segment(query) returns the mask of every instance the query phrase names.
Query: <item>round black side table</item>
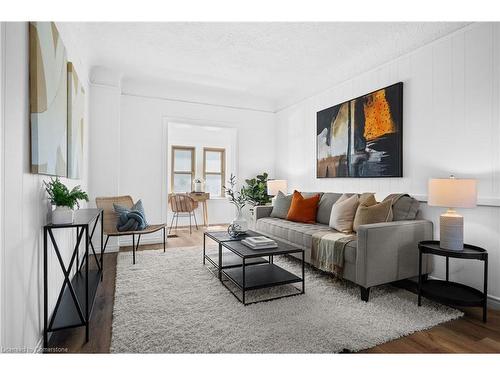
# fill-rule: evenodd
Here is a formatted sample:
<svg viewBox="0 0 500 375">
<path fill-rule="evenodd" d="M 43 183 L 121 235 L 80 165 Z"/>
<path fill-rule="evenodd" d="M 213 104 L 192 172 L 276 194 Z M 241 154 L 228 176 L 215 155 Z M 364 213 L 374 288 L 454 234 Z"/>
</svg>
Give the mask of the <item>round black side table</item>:
<svg viewBox="0 0 500 375">
<path fill-rule="evenodd" d="M 488 254 L 485 249 L 472 245 L 464 244 L 464 249 L 460 251 L 449 250 L 440 248 L 439 241 L 422 241 L 418 243 L 419 253 L 419 267 L 418 290 L 418 306 L 421 306 L 421 298 L 422 296 L 447 305 L 469 307 L 478 306 L 483 308 L 483 322 L 487 321 L 487 288 L 488 266 Z M 449 281 L 449 258 L 472 259 L 480 260 L 484 262 L 484 286 L 482 292 L 469 286 L 454 282 Z M 423 280 L 422 271 L 422 254 L 432 254 L 446 257 L 446 280 Z"/>
</svg>

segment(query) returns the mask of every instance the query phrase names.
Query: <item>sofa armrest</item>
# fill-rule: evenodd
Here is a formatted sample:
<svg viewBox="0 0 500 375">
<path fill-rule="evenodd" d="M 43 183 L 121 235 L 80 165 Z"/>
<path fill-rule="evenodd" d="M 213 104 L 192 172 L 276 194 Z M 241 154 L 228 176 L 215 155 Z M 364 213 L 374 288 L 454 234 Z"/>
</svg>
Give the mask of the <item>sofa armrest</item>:
<svg viewBox="0 0 500 375">
<path fill-rule="evenodd" d="M 255 220 L 266 217 L 269 217 L 272 211 L 273 207 L 274 206 L 255 206 L 254 208 Z"/>
<path fill-rule="evenodd" d="M 406 220 L 392 222 L 361 225 L 358 230 L 356 266 L 356 281 L 360 286 L 369 287 L 418 276 L 418 241 L 433 239 L 433 222 L 426 220 Z M 425 256 L 422 265 L 423 273 L 431 273 L 431 257 Z"/>
</svg>

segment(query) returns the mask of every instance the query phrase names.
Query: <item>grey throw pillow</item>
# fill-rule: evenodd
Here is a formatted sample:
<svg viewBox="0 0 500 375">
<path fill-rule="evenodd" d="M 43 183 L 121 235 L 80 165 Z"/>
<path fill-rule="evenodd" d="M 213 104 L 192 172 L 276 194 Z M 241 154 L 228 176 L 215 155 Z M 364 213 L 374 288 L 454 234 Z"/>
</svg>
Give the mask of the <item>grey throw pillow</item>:
<svg viewBox="0 0 500 375">
<path fill-rule="evenodd" d="M 339 199 L 342 194 L 338 193 L 323 193 L 320 200 L 318 204 L 317 216 L 316 221 L 320 223 L 328 225 L 330 220 L 330 216 L 334 203 Z"/>
<path fill-rule="evenodd" d="M 292 197 L 292 195 L 285 196 L 281 191 L 279 191 L 275 198 L 275 200 L 272 211 L 270 215 L 270 217 L 285 219 L 286 219 L 289 209 L 291 205 Z"/>
</svg>

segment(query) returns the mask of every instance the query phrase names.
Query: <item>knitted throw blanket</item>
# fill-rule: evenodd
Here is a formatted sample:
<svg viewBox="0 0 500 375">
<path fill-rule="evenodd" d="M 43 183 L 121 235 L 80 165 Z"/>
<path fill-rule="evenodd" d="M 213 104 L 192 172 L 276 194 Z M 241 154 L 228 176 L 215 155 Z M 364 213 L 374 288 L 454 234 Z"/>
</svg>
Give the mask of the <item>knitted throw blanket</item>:
<svg viewBox="0 0 500 375">
<path fill-rule="evenodd" d="M 337 277 L 342 278 L 343 274 L 345 246 L 350 242 L 356 239 L 355 235 L 338 232 L 328 231 L 320 231 L 313 234 L 312 239 L 311 262 L 312 265 L 321 270 L 332 273 Z"/>
</svg>

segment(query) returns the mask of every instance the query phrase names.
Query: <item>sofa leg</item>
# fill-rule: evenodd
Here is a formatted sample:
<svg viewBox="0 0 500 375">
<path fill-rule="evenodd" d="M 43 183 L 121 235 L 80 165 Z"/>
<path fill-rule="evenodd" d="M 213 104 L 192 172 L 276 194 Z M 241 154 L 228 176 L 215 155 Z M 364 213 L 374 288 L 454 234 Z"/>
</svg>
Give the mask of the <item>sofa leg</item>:
<svg viewBox="0 0 500 375">
<path fill-rule="evenodd" d="M 368 302 L 369 300 L 369 294 L 370 288 L 368 288 L 360 287 L 361 295 L 361 300 L 365 302 Z"/>
</svg>

